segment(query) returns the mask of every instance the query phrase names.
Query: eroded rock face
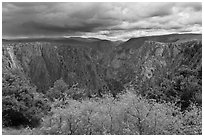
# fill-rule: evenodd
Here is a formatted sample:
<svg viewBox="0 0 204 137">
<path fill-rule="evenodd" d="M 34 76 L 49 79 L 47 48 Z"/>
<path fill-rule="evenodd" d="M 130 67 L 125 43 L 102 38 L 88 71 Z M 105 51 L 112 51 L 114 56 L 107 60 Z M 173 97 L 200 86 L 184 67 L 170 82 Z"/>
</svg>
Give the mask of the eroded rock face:
<svg viewBox="0 0 204 137">
<path fill-rule="evenodd" d="M 11 45 L 6 45 L 8 46 L 3 45 L 2 48 L 2 55 L 3 53 L 2 60 L 2 71 L 5 72 L 6 72 L 17 69 L 18 70 L 22 70 L 21 66 L 19 65 L 19 61 L 18 61 L 14 52 L 14 47 Z"/>
<path fill-rule="evenodd" d="M 142 75 L 144 80 L 149 79 L 150 79 L 157 73 L 158 73 L 157 75 L 158 77 L 158 74 L 162 75 L 163 71 L 167 66 L 167 64 L 169 64 L 170 53 L 169 49 L 169 45 L 165 43 L 155 42 L 150 41 L 145 43 L 141 50 L 142 50 L 142 55 L 139 56 L 144 56 L 144 58 L 142 58 L 141 63 L 142 70 L 141 75 Z"/>
<path fill-rule="evenodd" d="M 127 49 L 119 52 L 114 52 L 117 54 L 112 60 L 112 70 L 111 72 L 112 76 L 122 81 L 127 80 L 123 82 L 126 83 L 130 82 L 134 80 L 140 82 L 146 81 L 152 85 L 158 84 L 162 79 L 164 77 L 168 74 L 172 74 L 173 75 L 176 70 L 181 66 L 184 65 L 193 66 L 195 67 L 201 65 L 201 55 L 202 55 L 201 51 L 202 45 L 201 41 L 197 40 L 193 40 L 191 41 L 180 43 L 166 43 L 150 41 L 146 41 L 143 46 L 137 49 L 132 49 L 132 48 L 128 50 Z M 186 53 L 188 48 L 194 49 L 195 50 L 195 54 Z M 197 62 L 193 60 L 197 60 L 198 63 L 194 63 Z"/>
<path fill-rule="evenodd" d="M 133 85 L 134 91 L 151 98 L 168 100 L 171 98 L 178 98 L 181 102 L 181 109 L 184 110 L 188 107 L 191 101 L 201 104 L 202 100 L 203 99 L 198 96 L 202 97 L 201 82 L 202 84 L 202 42 L 199 40 L 194 40 L 177 43 L 166 43 L 150 41 L 146 41 L 140 48 L 134 49 L 132 48 L 117 52 L 116 50 L 114 54 L 120 54 L 112 58 L 112 64 L 116 63 L 118 67 L 112 66 L 112 71 L 110 71 L 110 75 L 125 85 Z"/>
<path fill-rule="evenodd" d="M 139 45 L 133 41 L 129 41 L 134 45 L 128 45 L 124 49 L 119 46 L 114 49 L 108 41 L 94 41 L 94 43 L 75 43 L 74 45 L 67 43 L 43 42 L 15 43 L 3 45 L 3 72 L 12 69 L 17 69 L 21 71 L 38 87 L 39 91 L 44 92 L 57 80 L 61 78 L 70 86 L 74 85 L 78 83 L 78 87 L 87 88 L 93 91 L 98 92 L 103 89 L 106 90 L 114 89 L 115 92 L 123 87 L 116 85 L 126 85 L 129 83 L 135 83 L 135 85 L 139 85 L 144 82 L 149 86 L 159 85 L 164 77 L 174 75 L 176 71 L 180 69 L 183 64 L 193 69 L 202 65 L 202 44 L 200 40 L 196 40 L 180 42 L 169 42 L 169 43 L 150 41 L 145 41 L 144 38 L 139 42 L 143 45 Z M 110 83 L 115 83 L 116 86 L 111 85 Z M 126 46 L 124 42 L 122 45 Z M 114 87 L 121 87 L 118 89 Z"/>
<path fill-rule="evenodd" d="M 22 68 L 21 70 L 25 75 L 31 79 L 31 82 L 35 84 L 40 92 L 44 92 L 51 86 L 52 86 L 55 81 L 61 78 L 70 86 L 77 83 L 81 87 L 85 87 L 94 90 L 98 91 L 104 84 L 104 77 L 106 77 L 104 72 L 106 68 L 100 66 L 107 65 L 107 56 L 105 57 L 104 53 L 99 50 L 91 48 L 83 47 L 78 47 L 72 46 L 65 44 L 54 43 L 44 42 L 31 42 L 27 43 L 13 43 L 9 45 L 3 45 L 3 70 L 8 70 L 6 67 L 10 67 L 9 70 L 16 69 Z"/>
</svg>

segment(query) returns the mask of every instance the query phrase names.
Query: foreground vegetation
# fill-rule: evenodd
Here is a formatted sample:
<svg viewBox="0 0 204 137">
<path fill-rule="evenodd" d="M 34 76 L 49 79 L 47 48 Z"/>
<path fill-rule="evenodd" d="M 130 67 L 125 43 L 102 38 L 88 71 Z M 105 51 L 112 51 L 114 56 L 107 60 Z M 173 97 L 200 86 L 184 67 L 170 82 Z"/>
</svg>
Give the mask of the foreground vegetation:
<svg viewBox="0 0 204 137">
<path fill-rule="evenodd" d="M 77 88 L 77 86 L 70 87 L 61 79 L 57 80 L 51 88 L 44 94 L 37 92 L 35 87 L 19 72 L 3 72 L 2 87 L 2 98 L 3 134 L 13 134 L 56 135 L 112 135 L 116 134 L 123 135 L 170 135 L 174 134 L 179 135 L 202 135 L 202 106 L 192 99 L 180 97 L 181 103 L 173 99 L 180 99 L 173 96 L 174 95 L 164 96 L 172 92 L 181 93 L 181 95 L 190 95 L 186 93 L 193 93 L 201 90 L 201 84 L 197 84 L 198 82 L 193 85 L 190 78 L 186 78 L 189 82 L 185 82 L 183 77 L 179 79 L 176 77 L 171 81 L 163 82 L 163 89 L 151 90 L 151 95 L 145 96 L 140 93 L 142 90 L 138 88 L 127 89 L 120 93 L 121 94 L 114 95 L 108 92 L 100 97 L 98 96 L 87 96 L 88 90 Z M 187 101 L 188 106 L 184 110 L 180 104 L 186 104 Z"/>
<path fill-rule="evenodd" d="M 148 100 L 134 94 L 130 90 L 126 93 L 118 96 L 117 100 L 108 95 L 101 99 L 97 98 L 89 99 L 78 101 L 72 99 L 62 100 L 55 100 L 52 106 L 51 113 L 43 118 L 40 126 L 36 128 L 26 128 L 19 130 L 12 130 L 8 128 L 3 129 L 3 134 L 45 134 L 58 135 L 84 135 L 82 134 L 91 135 L 111 135 L 115 134 L 124 135 L 141 135 L 164 134 L 170 135 L 173 134 L 202 134 L 202 113 L 201 108 L 192 105 L 189 110 L 182 113 L 174 104 L 166 103 L 158 103 L 153 100 Z"/>
</svg>

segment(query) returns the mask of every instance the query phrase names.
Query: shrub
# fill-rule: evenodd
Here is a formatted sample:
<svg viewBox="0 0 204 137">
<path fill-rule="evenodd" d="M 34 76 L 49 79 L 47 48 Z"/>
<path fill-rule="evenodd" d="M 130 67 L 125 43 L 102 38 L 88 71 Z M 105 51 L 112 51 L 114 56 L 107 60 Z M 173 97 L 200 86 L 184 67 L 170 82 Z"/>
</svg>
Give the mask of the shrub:
<svg viewBox="0 0 204 137">
<path fill-rule="evenodd" d="M 53 87 L 48 90 L 46 94 L 48 98 L 52 101 L 54 101 L 54 99 L 59 99 L 63 97 L 65 95 L 63 93 L 68 89 L 68 85 L 62 80 L 64 79 L 60 79 L 55 82 Z"/>
<path fill-rule="evenodd" d="M 3 123 L 2 121 L 3 126 L 7 127 L 12 126 L 12 127 L 25 126 L 35 127 L 39 125 L 42 115 L 46 113 L 48 111 L 49 107 L 43 99 L 44 98 L 39 98 L 39 93 L 38 95 L 35 88 L 31 86 L 27 80 L 19 74 L 13 73 L 6 73 L 8 74 L 3 74 L 2 87 L 2 111 Z"/>
<path fill-rule="evenodd" d="M 201 134 L 201 109 L 199 109 L 194 105 L 191 110 L 184 113 L 181 113 L 180 109 L 175 106 L 175 104 L 169 103 L 158 103 L 154 100 L 148 100 L 134 94 L 130 92 L 128 92 L 120 96 L 117 100 L 110 96 L 107 96 L 101 99 L 97 98 L 82 100 L 82 102 L 71 99 L 67 100 L 67 104 L 63 106 L 54 107 L 53 105 L 52 109 L 53 115 L 44 118 L 42 127 L 39 129 L 41 134 L 62 134 L 66 135 L 69 134 L 74 135 L 85 134 L 87 135 L 92 134 L 96 135 L 119 134 L 135 135 L 137 134 L 141 135 L 164 134 Z M 194 129 L 195 127 L 196 131 L 189 128 L 189 124 Z"/>
<path fill-rule="evenodd" d="M 63 101 L 69 99 L 67 98 L 71 98 L 75 100 L 80 100 L 84 98 L 87 98 L 90 94 L 89 95 L 89 90 L 88 90 L 84 88 L 82 89 L 83 88 L 78 88 L 77 85 L 79 84 L 72 85 L 71 87 L 65 83 L 63 79 L 60 79 L 55 82 L 53 87 L 52 87 L 47 91 L 46 95 L 53 103 L 56 100 L 61 100 Z"/>
</svg>

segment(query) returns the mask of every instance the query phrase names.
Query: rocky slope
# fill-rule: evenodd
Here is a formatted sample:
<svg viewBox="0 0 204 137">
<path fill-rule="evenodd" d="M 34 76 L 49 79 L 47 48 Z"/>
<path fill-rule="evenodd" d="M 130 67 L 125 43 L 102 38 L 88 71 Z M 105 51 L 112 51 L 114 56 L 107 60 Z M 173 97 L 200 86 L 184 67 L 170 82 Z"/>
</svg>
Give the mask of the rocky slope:
<svg viewBox="0 0 204 137">
<path fill-rule="evenodd" d="M 154 41 L 166 43 L 177 43 L 186 42 L 192 40 L 202 40 L 202 35 L 198 34 L 171 34 L 169 35 L 164 35 L 152 36 L 140 37 L 136 38 L 132 38 L 125 42 L 120 44 L 118 50 L 121 51 L 121 50 L 124 51 L 124 50 L 128 51 L 130 49 L 137 49 L 141 47 L 144 43 L 146 41 Z"/>
<path fill-rule="evenodd" d="M 19 40 L 7 42 L 9 41 L 3 42 L 3 72 L 10 71 L 15 69 L 20 71 L 26 75 L 38 88 L 39 91 L 44 92 L 50 87 L 52 86 L 55 81 L 61 78 L 70 86 L 74 85 L 78 83 L 78 87 L 87 88 L 94 92 L 98 93 L 104 90 L 110 90 L 117 92 L 123 89 L 123 87 L 129 83 L 133 83 L 136 85 L 141 85 L 141 82 L 146 83 L 147 87 L 159 85 L 164 78 L 169 77 L 173 77 L 179 69 L 185 66 L 189 67 L 191 69 L 195 69 L 200 70 L 202 66 L 202 48 L 201 35 L 187 34 L 183 35 L 173 34 L 172 35 L 156 36 L 136 38 L 131 39 L 126 42 L 122 43 L 118 46 L 114 43 L 110 41 L 91 38 L 89 39 L 80 38 L 58 39 L 33 39 L 25 41 Z M 197 77 L 201 77 L 200 73 Z"/>
<path fill-rule="evenodd" d="M 129 79 L 133 79 L 132 78 L 128 78 L 128 75 L 124 73 L 131 71 L 133 73 L 138 69 L 142 62 L 140 60 L 145 59 L 152 58 L 153 55 L 154 59 L 158 53 L 158 57 L 160 57 L 160 61 L 163 60 L 164 64 L 167 59 L 172 58 L 172 60 L 179 60 L 182 59 L 182 57 L 179 59 L 176 56 L 178 53 L 180 56 L 181 50 L 185 50 L 186 47 L 187 49 L 186 43 L 190 42 L 189 45 L 194 43 L 191 41 L 195 41 L 200 42 L 202 38 L 202 36 L 198 34 L 170 34 L 172 35 L 153 36 L 134 38 L 131 39 L 126 42 L 122 43 L 114 50 L 110 60 L 111 60 L 111 65 L 110 65 L 113 71 L 112 74 L 115 74 L 115 77 L 121 77 L 120 79 L 124 81 L 125 84 Z M 148 52 L 147 56 L 144 52 Z M 130 71 L 125 71 L 125 70 L 129 70 Z M 161 53 L 165 53 L 164 55 Z M 122 74 L 119 72 L 123 72 Z M 168 51 L 169 53 L 166 52 Z M 121 76 L 124 75 L 126 76 Z"/>
<path fill-rule="evenodd" d="M 145 95 L 150 94 L 146 92 L 162 92 L 160 93 L 150 93 L 153 94 L 160 95 L 164 91 L 165 96 L 172 91 L 176 93 L 168 96 L 178 96 L 179 100 L 182 100 L 185 104 L 189 105 L 191 100 L 201 103 L 202 99 L 202 41 L 198 39 L 193 40 L 187 40 L 178 42 L 168 42 L 146 41 L 137 48 L 137 43 L 135 43 L 136 49 L 133 44 L 130 48 L 125 47 L 125 43 L 123 43 L 124 48 L 122 50 L 121 48 L 114 51 L 114 55 L 111 61 L 111 69 L 110 75 L 119 81 L 124 85 L 132 85 L 139 90 L 135 90 Z M 165 89 L 161 89 L 163 85 Z"/>
<path fill-rule="evenodd" d="M 47 90 L 57 80 L 61 78 L 67 83 L 71 86 L 78 83 L 78 87 L 86 87 L 92 90 L 97 90 L 101 88 L 104 84 L 104 78 L 103 74 L 105 74 L 105 66 L 107 66 L 108 60 L 109 55 L 113 49 L 112 43 L 108 41 L 91 40 L 83 41 L 71 39 L 72 42 L 68 43 L 61 42 L 47 42 L 43 41 L 39 42 L 21 42 L 17 41 L 3 44 L 3 71 L 19 70 L 25 74 L 38 88 L 38 90 L 43 92 Z"/>
</svg>

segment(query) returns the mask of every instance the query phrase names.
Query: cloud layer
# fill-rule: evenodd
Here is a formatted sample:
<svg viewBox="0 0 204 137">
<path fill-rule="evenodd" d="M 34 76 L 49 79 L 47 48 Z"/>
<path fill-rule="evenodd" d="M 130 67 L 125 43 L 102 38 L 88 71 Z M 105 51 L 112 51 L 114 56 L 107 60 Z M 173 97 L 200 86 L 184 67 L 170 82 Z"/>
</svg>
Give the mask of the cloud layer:
<svg viewBox="0 0 204 137">
<path fill-rule="evenodd" d="M 51 2 L 49 3 L 24 3 L 20 2 L 18 3 L 8 3 L 4 2 L 2 5 L 2 25 L 3 37 L 38 37 L 61 36 L 72 36 L 95 37 L 114 40 L 125 40 L 134 37 L 149 35 L 173 33 L 181 33 L 185 32 L 200 33 L 202 32 L 202 3 L 131 3 L 55 3 Z"/>
</svg>

